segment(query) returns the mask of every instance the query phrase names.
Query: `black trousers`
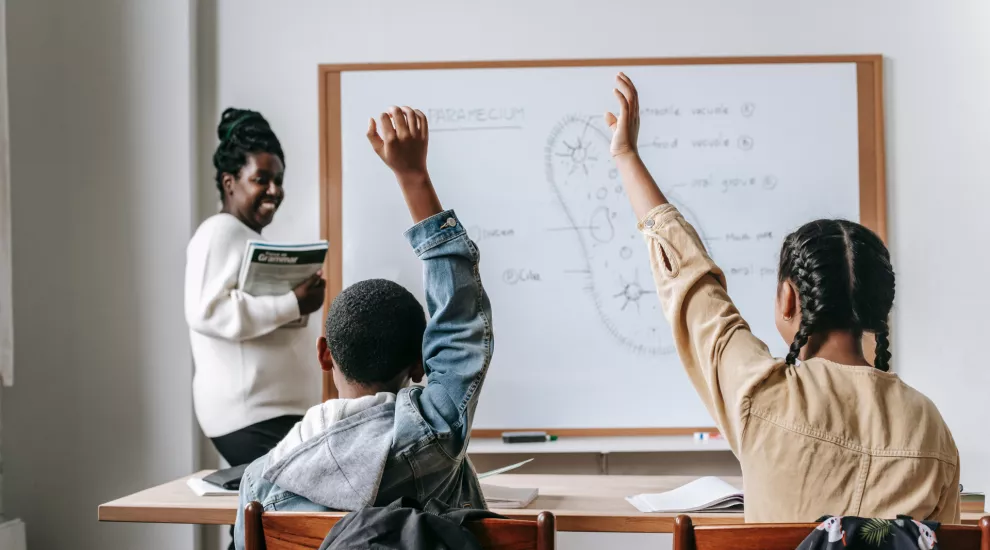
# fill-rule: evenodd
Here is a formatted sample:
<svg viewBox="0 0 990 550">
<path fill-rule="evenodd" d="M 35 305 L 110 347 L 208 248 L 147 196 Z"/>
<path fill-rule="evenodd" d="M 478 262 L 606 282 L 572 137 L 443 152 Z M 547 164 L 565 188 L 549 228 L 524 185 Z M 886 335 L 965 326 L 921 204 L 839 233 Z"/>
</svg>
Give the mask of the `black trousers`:
<svg viewBox="0 0 990 550">
<path fill-rule="evenodd" d="M 293 415 L 287 415 L 263 421 L 228 434 L 210 439 L 218 451 L 231 467 L 250 463 L 264 455 L 278 444 L 295 424 L 302 420 L 303 416 Z"/>
<path fill-rule="evenodd" d="M 295 424 L 302 420 L 303 416 L 293 415 L 287 415 L 263 421 L 228 434 L 210 439 L 225 461 L 232 467 L 250 463 L 264 455 L 278 444 Z M 233 542 L 229 545 L 229 550 L 234 550 Z M 231 538 L 233 538 L 233 526 L 230 527 Z"/>
</svg>

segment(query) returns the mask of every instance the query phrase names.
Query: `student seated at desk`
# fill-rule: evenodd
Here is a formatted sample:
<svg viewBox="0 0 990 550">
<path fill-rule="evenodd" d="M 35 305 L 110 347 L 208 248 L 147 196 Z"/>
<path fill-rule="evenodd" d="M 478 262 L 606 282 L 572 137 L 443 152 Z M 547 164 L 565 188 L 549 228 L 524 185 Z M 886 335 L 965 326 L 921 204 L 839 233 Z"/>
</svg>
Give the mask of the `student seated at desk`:
<svg viewBox="0 0 990 550">
<path fill-rule="evenodd" d="M 409 496 L 423 502 L 435 498 L 453 507 L 486 508 L 479 482 L 466 454 L 472 420 L 493 349 L 491 306 L 478 272 L 479 252 L 453 211 L 443 211 L 426 170 L 428 123 L 422 112 L 393 108 L 381 117 L 381 137 L 373 120 L 368 135 L 374 149 L 395 174 L 415 224 L 405 235 L 424 265 L 426 300 L 430 315 L 428 322 L 421 306 L 407 289 L 385 280 L 365 280 L 346 289 L 334 300 L 327 317 L 325 335 L 318 343 L 318 358 L 324 370 L 331 372 L 340 397 L 312 408 L 271 452 L 251 464 L 243 474 L 235 533 L 237 548 L 244 548 L 244 507 L 251 501 L 260 501 L 266 510 L 351 511 Z M 428 385 L 403 389 L 409 381 L 418 382 L 427 374 Z M 369 188 L 365 192 L 376 195 L 382 190 Z"/>
<path fill-rule="evenodd" d="M 648 245 L 658 295 L 673 330 L 679 356 L 692 382 L 741 463 L 744 478 L 747 522 L 811 522 L 826 514 L 892 518 L 899 514 L 946 523 L 960 522 L 959 455 L 949 429 L 932 402 L 889 371 L 888 320 L 894 297 L 894 274 L 887 249 L 877 235 L 857 223 L 824 219 L 805 225 L 783 240 L 775 314 L 777 329 L 791 347 L 785 360 L 773 358 L 766 345 L 754 336 L 727 293 L 724 274 L 710 258 L 696 231 L 664 197 L 637 153 L 639 106 L 636 90 L 629 78 L 620 73 L 615 92 L 620 104 L 620 115 L 606 114 L 613 136 L 610 149 Z M 861 343 L 864 331 L 876 334 L 876 358 L 872 367 L 865 358 Z"/>
</svg>

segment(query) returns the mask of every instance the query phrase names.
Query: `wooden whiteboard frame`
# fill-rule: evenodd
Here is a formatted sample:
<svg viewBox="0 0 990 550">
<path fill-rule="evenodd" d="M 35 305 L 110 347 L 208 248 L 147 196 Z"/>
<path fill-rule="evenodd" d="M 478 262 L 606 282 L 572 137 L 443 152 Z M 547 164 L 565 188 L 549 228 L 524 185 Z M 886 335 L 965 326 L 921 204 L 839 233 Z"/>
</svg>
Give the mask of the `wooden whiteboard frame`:
<svg viewBox="0 0 990 550">
<path fill-rule="evenodd" d="M 830 55 L 824 56 L 585 59 L 458 62 L 438 62 L 320 65 L 318 69 L 319 97 L 320 181 L 320 217 L 321 237 L 331 242 L 326 267 L 327 291 L 324 314 L 333 298 L 342 290 L 342 168 L 341 117 L 341 73 L 355 71 L 429 70 L 492 68 L 530 68 L 677 65 L 834 64 L 839 63 L 855 63 L 857 70 L 859 170 L 860 180 L 860 223 L 873 230 L 886 242 L 887 236 L 883 93 L 883 59 L 881 55 Z M 620 428 L 575 428 L 546 430 L 562 436 L 617 436 L 690 435 L 696 432 L 716 432 L 710 427 L 672 428 Z M 323 400 L 337 397 L 337 391 L 329 374 L 324 373 Z M 479 429 L 472 432 L 474 437 L 499 437 L 503 429 Z"/>
</svg>

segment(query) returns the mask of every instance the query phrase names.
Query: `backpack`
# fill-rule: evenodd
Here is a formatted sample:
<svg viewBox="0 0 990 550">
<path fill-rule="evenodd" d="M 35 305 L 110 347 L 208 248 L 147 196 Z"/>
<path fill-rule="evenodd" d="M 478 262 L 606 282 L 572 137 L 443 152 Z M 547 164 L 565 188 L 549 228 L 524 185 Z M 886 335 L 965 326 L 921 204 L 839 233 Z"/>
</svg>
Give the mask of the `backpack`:
<svg viewBox="0 0 990 550">
<path fill-rule="evenodd" d="M 823 522 L 799 545 L 798 550 L 938 550 L 936 533 L 940 523 L 934 522 L 918 522 L 907 516 L 899 516 L 894 520 L 871 518 L 832 516 L 826 516 L 818 520 Z"/>
<path fill-rule="evenodd" d="M 473 534 L 464 526 L 465 522 L 491 518 L 504 519 L 504 517 L 487 511 L 470 508 L 454 509 L 433 498 L 424 506 L 414 499 L 403 497 L 384 507 L 370 507 L 348 514 L 333 527 L 321 545 L 319 550 L 447 550 L 454 549 L 481 550 L 481 546 Z"/>
</svg>

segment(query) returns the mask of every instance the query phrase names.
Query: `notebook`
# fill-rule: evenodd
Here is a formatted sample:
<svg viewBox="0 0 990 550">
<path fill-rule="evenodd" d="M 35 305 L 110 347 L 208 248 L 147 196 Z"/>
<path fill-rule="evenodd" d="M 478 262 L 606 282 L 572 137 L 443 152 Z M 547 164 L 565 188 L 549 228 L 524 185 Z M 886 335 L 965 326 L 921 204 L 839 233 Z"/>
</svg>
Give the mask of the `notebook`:
<svg viewBox="0 0 990 550">
<path fill-rule="evenodd" d="M 525 508 L 538 497 L 538 488 L 512 488 L 492 485 L 481 483 L 483 496 L 490 508 L 512 509 Z M 516 469 L 533 461 L 532 457 L 524 461 L 487 472 L 477 474 L 479 480 L 505 473 Z"/>
<path fill-rule="evenodd" d="M 743 492 L 723 480 L 716 477 L 704 477 L 665 493 L 643 494 L 627 497 L 626 500 L 640 511 L 645 513 L 716 512 L 730 512 L 743 511 Z"/>
<path fill-rule="evenodd" d="M 234 489 L 224 489 L 224 488 L 210 483 L 199 478 L 189 478 L 187 481 L 187 485 L 196 495 L 201 497 L 206 496 L 221 496 L 238 495 L 238 490 Z"/>
<path fill-rule="evenodd" d="M 531 504 L 538 496 L 538 489 L 534 488 L 513 488 L 481 484 L 482 493 L 487 504 L 490 508 L 503 509 L 514 509 L 525 508 Z"/>
</svg>

